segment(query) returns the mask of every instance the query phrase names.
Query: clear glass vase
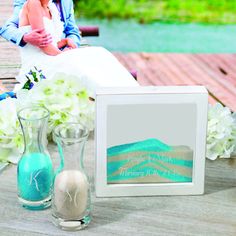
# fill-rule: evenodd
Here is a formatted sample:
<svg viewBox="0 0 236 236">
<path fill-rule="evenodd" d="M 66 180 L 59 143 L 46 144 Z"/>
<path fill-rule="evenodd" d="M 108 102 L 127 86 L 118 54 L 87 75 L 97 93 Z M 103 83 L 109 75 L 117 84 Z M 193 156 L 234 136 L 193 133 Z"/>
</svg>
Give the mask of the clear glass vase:
<svg viewBox="0 0 236 236">
<path fill-rule="evenodd" d="M 53 191 L 52 206 L 53 223 L 60 228 L 64 230 L 69 230 L 73 231 L 82 229 L 88 225 L 91 219 L 90 214 L 91 205 L 90 198 L 90 186 L 88 177 L 85 172 L 83 163 L 84 151 L 84 147 L 88 137 L 89 132 L 86 128 L 79 124 L 73 123 L 67 123 L 59 126 L 54 129 L 53 136 L 54 139 L 57 143 L 59 152 L 61 159 L 61 168 L 55 176 Z"/>
<path fill-rule="evenodd" d="M 23 109 L 18 112 L 18 116 L 21 126 L 23 133 L 25 146 L 23 155 L 18 163 L 17 170 L 17 176 L 18 198 L 23 207 L 34 210 L 38 210 L 48 208 L 51 204 L 51 192 L 53 181 L 54 176 L 52 162 L 49 154 L 47 148 L 47 125 L 49 117 L 49 111 L 45 108 L 37 106 L 32 107 L 28 107 Z"/>
</svg>

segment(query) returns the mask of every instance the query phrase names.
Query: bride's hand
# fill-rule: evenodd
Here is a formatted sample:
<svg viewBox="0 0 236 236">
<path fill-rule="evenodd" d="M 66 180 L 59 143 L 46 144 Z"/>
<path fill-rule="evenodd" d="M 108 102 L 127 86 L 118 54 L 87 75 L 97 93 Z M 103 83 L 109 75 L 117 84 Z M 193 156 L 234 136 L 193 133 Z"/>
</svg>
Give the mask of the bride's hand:
<svg viewBox="0 0 236 236">
<path fill-rule="evenodd" d="M 67 47 L 71 48 L 69 49 L 73 49 L 77 48 L 77 46 L 73 41 L 73 40 L 69 38 L 65 39 L 67 40 Z"/>
<path fill-rule="evenodd" d="M 77 48 L 77 46 L 78 45 L 74 44 L 73 40 L 68 38 L 65 38 L 61 40 L 57 43 L 57 45 L 60 50 L 61 48 L 63 52 L 73 49 Z"/>
<path fill-rule="evenodd" d="M 71 50 L 71 48 L 66 47 L 61 51 L 65 52 Z"/>
</svg>

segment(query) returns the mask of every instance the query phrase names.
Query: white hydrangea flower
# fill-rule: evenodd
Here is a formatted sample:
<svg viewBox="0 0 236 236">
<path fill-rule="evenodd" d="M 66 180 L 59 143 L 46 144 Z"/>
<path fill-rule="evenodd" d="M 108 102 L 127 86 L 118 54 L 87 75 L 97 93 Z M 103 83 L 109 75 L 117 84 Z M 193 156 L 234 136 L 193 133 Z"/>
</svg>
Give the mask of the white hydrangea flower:
<svg viewBox="0 0 236 236">
<path fill-rule="evenodd" d="M 50 117 L 48 127 L 48 134 L 51 135 L 53 129 L 59 124 L 67 122 L 79 122 L 87 127 L 90 131 L 94 129 L 95 106 L 94 103 L 89 100 L 90 91 L 85 88 L 81 82 L 80 78 L 60 73 L 55 75 L 52 79 L 42 80 L 38 83 L 35 83 L 31 90 L 25 90 L 20 88 L 17 92 L 17 99 L 8 98 L 0 102 L 0 161 L 8 161 L 16 163 L 19 155 L 15 154 L 23 151 L 23 139 L 17 115 L 17 111 L 23 107 L 30 106 L 35 104 L 46 107 L 50 112 Z"/>
<path fill-rule="evenodd" d="M 207 150 L 206 155 L 208 159 L 214 160 L 218 157 L 225 158 L 230 158 L 230 157 L 234 150 L 236 146 L 236 125 L 235 114 L 232 114 L 229 108 L 225 107 L 224 107 L 219 103 L 217 103 L 217 104 L 213 106 L 209 106 L 208 117 L 208 121 L 207 144 Z"/>
<path fill-rule="evenodd" d="M 1 101 L 0 104 L 0 162 L 5 161 L 10 161 L 16 163 L 19 158 L 23 150 L 23 137 L 20 129 L 20 125 L 17 117 L 16 108 L 16 99 L 11 98 L 7 98 L 7 99 Z M 15 159 L 11 158 L 11 160 L 8 160 L 9 156 L 13 156 L 17 157 Z M 14 153 L 14 155 L 11 154 Z"/>
<path fill-rule="evenodd" d="M 89 96 L 90 92 L 81 84 L 79 78 L 62 73 L 58 73 L 52 78 L 48 80 L 43 80 L 38 83 L 30 90 L 23 91 L 23 89 L 17 93 L 18 103 L 26 105 L 32 104 L 38 104 L 46 107 L 50 112 L 49 127 L 48 132 L 51 133 L 53 128 L 58 125 L 65 122 L 80 122 L 91 130 L 95 129 L 94 128 L 94 119 L 95 115 L 94 102 L 89 101 Z"/>
</svg>

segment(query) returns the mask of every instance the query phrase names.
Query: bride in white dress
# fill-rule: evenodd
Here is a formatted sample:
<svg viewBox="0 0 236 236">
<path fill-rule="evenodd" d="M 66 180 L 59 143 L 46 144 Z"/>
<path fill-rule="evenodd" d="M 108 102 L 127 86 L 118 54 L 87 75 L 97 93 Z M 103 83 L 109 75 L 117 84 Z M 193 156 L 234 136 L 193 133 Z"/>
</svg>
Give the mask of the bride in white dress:
<svg viewBox="0 0 236 236">
<path fill-rule="evenodd" d="M 22 66 L 18 78 L 19 82 L 24 83 L 26 79 L 24 75 L 35 66 L 39 69 L 42 69 L 44 75 L 50 79 L 55 73 L 62 72 L 71 75 L 76 76 L 81 80 L 82 84 L 88 88 L 94 94 L 97 87 L 115 87 L 138 86 L 138 84 L 131 75 L 109 51 L 101 47 L 82 47 L 74 49 L 73 42 L 63 39 L 63 22 L 61 22 L 59 12 L 55 5 L 49 0 L 28 0 L 23 8 L 20 18 L 20 27 L 24 27 L 26 31 L 37 28 L 44 27 L 45 31 L 51 34 L 53 40 L 52 44 L 45 48 L 41 49 L 28 44 L 21 49 L 21 56 Z M 62 51 L 58 47 L 68 46 L 66 50 Z"/>
</svg>

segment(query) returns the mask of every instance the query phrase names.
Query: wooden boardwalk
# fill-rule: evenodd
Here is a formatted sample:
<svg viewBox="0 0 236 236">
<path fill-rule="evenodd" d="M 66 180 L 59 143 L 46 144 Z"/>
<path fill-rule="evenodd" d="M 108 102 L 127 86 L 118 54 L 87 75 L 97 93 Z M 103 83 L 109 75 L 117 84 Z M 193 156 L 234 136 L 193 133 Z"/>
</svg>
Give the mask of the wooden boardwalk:
<svg viewBox="0 0 236 236">
<path fill-rule="evenodd" d="M 206 86 L 210 94 L 209 102 L 213 103 L 218 101 L 231 108 L 232 111 L 236 111 L 236 54 L 172 54 L 168 53 L 164 54 L 156 53 L 130 53 L 126 54 L 120 53 L 113 53 L 128 70 L 136 70 L 138 73 L 138 80 L 140 84 L 144 86 L 153 85 L 202 85 Z M 17 47 L 1 38 L 0 41 L 0 90 L 12 90 L 12 80 L 8 79 L 13 78 L 18 74 L 20 66 L 20 61 L 19 50 Z M 12 0 L 1 0 L 0 5 L 0 26 L 10 16 L 12 9 Z"/>
<path fill-rule="evenodd" d="M 5 78 L 14 77 L 17 75 L 19 67 L 20 67 L 20 60 L 19 49 L 11 43 L 5 42 L 7 41 L 0 37 L 0 78 Z M 6 20 L 10 17 L 13 10 L 12 4 L 13 0 L 1 0 L 0 3 L 0 27 L 3 25 Z"/>
<path fill-rule="evenodd" d="M 138 80 L 140 84 L 145 86 L 150 85 L 202 85 L 206 86 L 210 94 L 210 102 L 220 101 L 225 105 L 236 111 L 236 70 L 235 66 L 236 62 L 236 55 L 230 54 L 172 54 L 168 53 L 164 54 L 154 53 L 131 53 L 127 54 L 115 53 L 116 57 L 130 70 L 135 68 L 138 72 Z"/>
</svg>

